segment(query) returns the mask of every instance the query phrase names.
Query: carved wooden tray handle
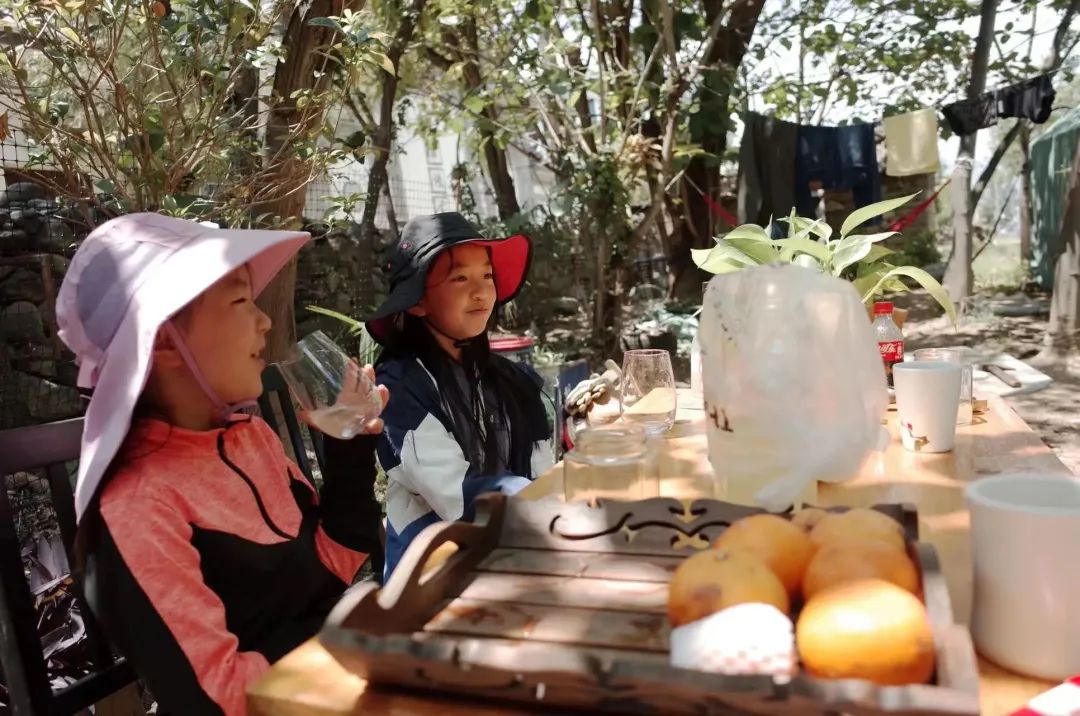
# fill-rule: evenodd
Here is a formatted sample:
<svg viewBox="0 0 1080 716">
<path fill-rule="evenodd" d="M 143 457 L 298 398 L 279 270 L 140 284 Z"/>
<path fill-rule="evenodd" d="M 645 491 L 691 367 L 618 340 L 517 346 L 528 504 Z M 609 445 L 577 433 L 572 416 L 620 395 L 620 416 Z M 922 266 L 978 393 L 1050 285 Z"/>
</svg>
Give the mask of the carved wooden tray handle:
<svg viewBox="0 0 1080 716">
<path fill-rule="evenodd" d="M 388 581 L 381 589 L 375 583 L 363 583 L 346 592 L 331 611 L 325 623 L 329 627 L 359 629 L 370 635 L 382 635 L 421 630 L 434 613 L 446 594 L 452 593 L 456 581 L 467 577 L 497 544 L 502 527 L 506 496 L 496 493 L 481 495 L 475 502 L 474 522 L 441 522 L 428 526 L 411 543 Z M 433 554 L 452 542 L 458 549 L 442 563 L 426 572 L 424 567 Z"/>
</svg>

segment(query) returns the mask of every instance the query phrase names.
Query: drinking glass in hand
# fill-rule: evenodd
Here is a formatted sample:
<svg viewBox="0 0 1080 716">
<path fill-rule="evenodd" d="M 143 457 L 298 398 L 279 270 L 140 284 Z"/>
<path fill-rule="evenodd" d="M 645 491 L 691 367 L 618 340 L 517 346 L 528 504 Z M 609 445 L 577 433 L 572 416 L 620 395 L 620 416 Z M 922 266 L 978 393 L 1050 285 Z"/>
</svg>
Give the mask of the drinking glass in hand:
<svg viewBox="0 0 1080 716">
<path fill-rule="evenodd" d="M 667 432 L 674 424 L 676 412 L 676 397 L 675 382 L 669 353 L 664 350 L 631 350 L 624 353 L 620 394 L 622 418 L 625 422 L 641 425 L 647 435 L 658 436 Z"/>
<path fill-rule="evenodd" d="M 279 369 L 291 392 L 307 414 L 306 420 L 326 435 L 342 439 L 349 439 L 364 431 L 365 424 L 377 417 L 383 408 L 382 400 L 376 387 L 352 358 L 320 331 L 316 331 L 297 343 L 294 356 L 278 364 Z"/>
</svg>

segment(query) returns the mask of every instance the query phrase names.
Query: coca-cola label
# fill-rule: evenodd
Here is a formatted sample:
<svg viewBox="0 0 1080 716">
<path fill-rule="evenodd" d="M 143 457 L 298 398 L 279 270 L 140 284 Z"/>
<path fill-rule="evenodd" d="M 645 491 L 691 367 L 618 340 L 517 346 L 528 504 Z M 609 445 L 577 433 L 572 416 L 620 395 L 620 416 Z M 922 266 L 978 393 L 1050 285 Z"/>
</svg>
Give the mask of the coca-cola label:
<svg viewBox="0 0 1080 716">
<path fill-rule="evenodd" d="M 904 360 L 904 345 L 903 341 L 890 341 L 888 342 L 879 342 L 879 349 L 882 360 L 889 364 L 900 362 Z"/>
</svg>

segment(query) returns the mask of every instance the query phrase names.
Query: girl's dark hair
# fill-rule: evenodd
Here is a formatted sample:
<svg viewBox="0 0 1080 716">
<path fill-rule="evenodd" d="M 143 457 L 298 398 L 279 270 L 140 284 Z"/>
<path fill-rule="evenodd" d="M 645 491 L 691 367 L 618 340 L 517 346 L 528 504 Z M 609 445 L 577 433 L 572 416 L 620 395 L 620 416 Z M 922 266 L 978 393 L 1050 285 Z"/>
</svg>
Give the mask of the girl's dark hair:
<svg viewBox="0 0 1080 716">
<path fill-rule="evenodd" d="M 519 399 L 536 394 L 537 387 L 508 361 L 493 360 L 486 332 L 462 345 L 460 365 L 464 371 L 467 385 L 476 386 L 475 390 L 465 391 L 453 374 L 454 360 L 440 345 L 422 318 L 405 313 L 400 328 L 389 337 L 387 349 L 380 358 L 380 362 L 407 353 L 415 354 L 434 378 L 452 418 L 454 436 L 470 464 L 486 475 L 494 473 L 500 464 L 509 465 L 514 455 L 530 456 L 534 437 L 530 434 L 525 410 Z M 507 425 L 509 455 L 500 457 L 497 431 L 502 424 Z M 479 446 L 466 438 L 469 433 L 478 437 L 482 442 Z"/>
</svg>

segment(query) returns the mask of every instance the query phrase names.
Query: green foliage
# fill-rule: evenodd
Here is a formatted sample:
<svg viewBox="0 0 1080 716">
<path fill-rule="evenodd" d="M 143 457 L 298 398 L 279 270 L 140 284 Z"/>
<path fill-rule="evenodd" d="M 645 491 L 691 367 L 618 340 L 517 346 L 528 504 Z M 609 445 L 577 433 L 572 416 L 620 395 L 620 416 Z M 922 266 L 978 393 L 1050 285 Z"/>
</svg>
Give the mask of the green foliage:
<svg viewBox="0 0 1080 716">
<path fill-rule="evenodd" d="M 381 347 L 368 332 L 364 322 L 360 320 L 330 309 L 316 306 L 308 306 L 307 310 L 312 313 L 332 318 L 343 323 L 348 335 L 356 340 L 358 344 L 358 348 L 356 356 L 361 365 L 374 364 L 381 351 Z"/>
<path fill-rule="evenodd" d="M 935 232 L 923 229 L 906 232 L 900 237 L 901 241 L 890 258 L 895 265 L 910 265 L 918 267 L 923 267 L 940 262 L 942 258 Z"/>
<path fill-rule="evenodd" d="M 838 238 L 832 238 L 832 229 L 825 222 L 797 216 L 793 209 L 786 221 L 788 229 L 787 239 L 771 240 L 771 228 L 749 224 L 740 226 L 718 238 L 716 247 L 692 251 L 694 262 L 703 270 L 716 274 L 738 271 L 743 268 L 776 263 L 791 263 L 852 281 L 863 302 L 869 304 L 886 292 L 903 292 L 909 290 L 902 277 L 912 279 L 920 285 L 940 304 L 952 321 L 956 321 L 955 307 L 941 284 L 921 268 L 893 264 L 893 252 L 879 243 L 897 234 L 893 232 L 857 234 L 853 232 L 870 221 L 914 199 L 914 195 L 882 201 L 856 210 L 844 221 Z"/>
<path fill-rule="evenodd" d="M 767 8 L 758 24 L 749 51 L 755 62 L 747 63 L 735 95 L 759 100 L 782 118 L 806 122 L 820 122 L 830 113 L 852 119 L 877 120 L 880 116 L 930 106 L 937 106 L 959 98 L 966 83 L 975 39 L 970 30 L 977 27 L 981 3 L 964 0 L 804 0 L 798 3 L 778 3 Z M 1009 7 L 999 6 L 995 48 L 989 68 L 992 76 L 1004 80 L 1028 76 L 1039 71 L 1026 49 L 1035 5 L 1042 21 L 1048 13 L 1061 14 L 1068 2 L 1040 3 L 1036 0 L 1022 0 Z"/>
<path fill-rule="evenodd" d="M 290 0 L 173 0 L 168 5 L 150 0 L 0 0 L 0 95 L 31 146 L 29 168 L 61 173 L 61 181 L 46 173 L 41 180 L 65 199 L 90 205 L 107 202 L 116 211 L 158 210 L 182 216 L 211 217 L 239 226 L 255 222 L 278 223 L 264 208 L 284 199 L 346 156 L 347 148 L 325 148 L 332 129 L 322 119 L 326 109 L 339 101 L 340 93 L 319 79 L 334 73 L 348 74 L 364 64 L 378 64 L 379 37 L 359 29 L 357 16 L 315 20 L 343 31 L 334 45 L 313 48 L 322 60 L 316 67 L 314 89 L 303 89 L 286 98 L 273 95 L 274 70 L 290 51 L 281 45 L 280 31 L 296 5 Z"/>
</svg>

